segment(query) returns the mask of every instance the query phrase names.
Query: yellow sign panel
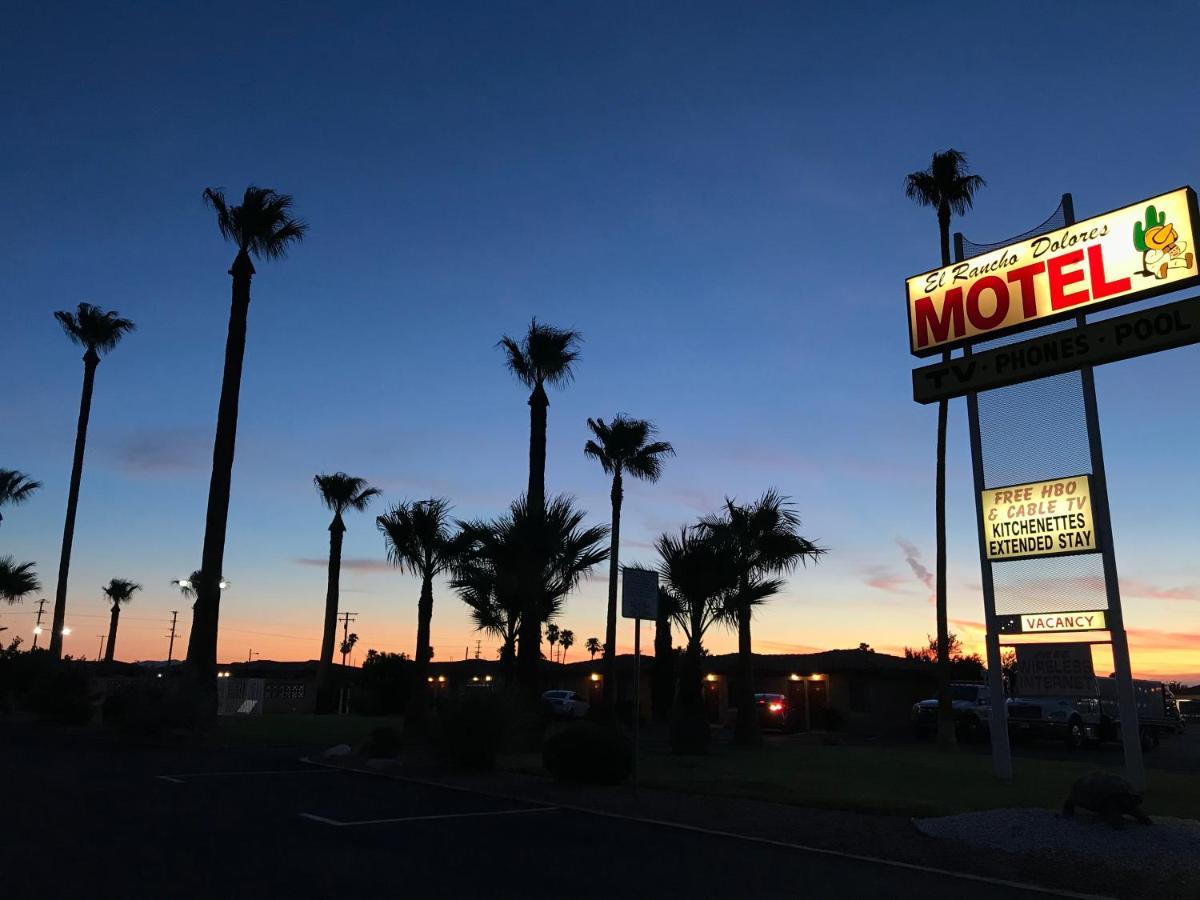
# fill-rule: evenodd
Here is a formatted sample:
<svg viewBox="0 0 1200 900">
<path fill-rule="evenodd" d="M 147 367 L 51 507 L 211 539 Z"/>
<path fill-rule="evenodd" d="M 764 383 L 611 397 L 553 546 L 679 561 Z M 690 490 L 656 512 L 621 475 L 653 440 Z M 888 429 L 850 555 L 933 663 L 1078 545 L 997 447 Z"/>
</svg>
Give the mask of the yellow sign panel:
<svg viewBox="0 0 1200 900">
<path fill-rule="evenodd" d="M 987 557 L 990 561 L 1096 552 L 1098 548 L 1093 518 L 1089 475 L 989 489 L 982 492 L 982 510 L 987 541 Z"/>
<path fill-rule="evenodd" d="M 1015 243 L 956 264 L 908 278 L 906 284 L 911 351 L 919 357 L 975 339 L 991 337 L 1029 325 L 1072 316 L 1085 309 L 1110 306 L 1189 286 L 1200 279 L 1195 242 L 1198 215 L 1195 192 L 1186 187 L 1048 233 Z"/>
<path fill-rule="evenodd" d="M 1101 630 L 1106 628 L 1104 611 L 1085 611 L 1081 612 L 1024 614 L 1020 616 L 1022 633 L 1036 633 Z"/>
</svg>

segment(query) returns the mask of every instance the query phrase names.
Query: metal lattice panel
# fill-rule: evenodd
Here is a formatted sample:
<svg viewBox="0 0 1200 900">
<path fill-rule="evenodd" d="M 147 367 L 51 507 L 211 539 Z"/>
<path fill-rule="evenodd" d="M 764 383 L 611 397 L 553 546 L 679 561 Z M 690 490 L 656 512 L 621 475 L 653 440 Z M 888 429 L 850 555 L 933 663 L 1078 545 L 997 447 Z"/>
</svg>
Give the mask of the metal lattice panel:
<svg viewBox="0 0 1200 900">
<path fill-rule="evenodd" d="M 973 242 L 961 236 L 963 259 L 968 259 L 1017 242 L 1043 234 L 1056 229 L 1066 227 L 1066 215 L 1061 201 L 1059 205 L 1047 220 L 1038 226 L 1028 231 L 999 242 L 982 244 Z"/>
<path fill-rule="evenodd" d="M 1012 560 L 991 563 L 997 615 L 1037 612 L 1061 612 L 1085 610 L 1108 610 L 1101 554 L 1094 553 L 1060 557 Z"/>
</svg>

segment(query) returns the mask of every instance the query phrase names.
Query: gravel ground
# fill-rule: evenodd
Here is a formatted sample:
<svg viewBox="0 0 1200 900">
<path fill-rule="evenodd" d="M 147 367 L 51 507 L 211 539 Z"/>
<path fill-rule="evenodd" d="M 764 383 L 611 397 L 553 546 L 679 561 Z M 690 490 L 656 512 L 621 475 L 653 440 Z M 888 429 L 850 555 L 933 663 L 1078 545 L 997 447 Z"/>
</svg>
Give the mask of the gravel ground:
<svg viewBox="0 0 1200 900">
<path fill-rule="evenodd" d="M 1154 825 L 1147 827 L 1126 819 L 1123 829 L 1116 829 L 1094 815 L 1083 811 L 1070 818 L 1044 809 L 1000 809 L 934 818 L 914 819 L 915 826 L 927 836 L 1017 853 L 1090 857 L 1109 866 L 1139 871 L 1177 872 L 1181 875 L 1193 870 L 1200 855 L 1200 821 L 1154 816 Z"/>
</svg>

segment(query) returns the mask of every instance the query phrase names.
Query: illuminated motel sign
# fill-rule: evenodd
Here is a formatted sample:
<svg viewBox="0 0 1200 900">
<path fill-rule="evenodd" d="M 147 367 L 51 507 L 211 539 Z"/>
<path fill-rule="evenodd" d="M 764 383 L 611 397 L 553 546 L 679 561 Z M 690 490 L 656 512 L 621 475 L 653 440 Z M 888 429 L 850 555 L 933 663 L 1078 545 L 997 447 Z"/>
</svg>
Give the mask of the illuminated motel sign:
<svg viewBox="0 0 1200 900">
<path fill-rule="evenodd" d="M 906 279 L 911 353 L 923 356 L 980 340 L 1190 286 L 1200 281 L 1195 241 L 1198 219 L 1196 194 L 1187 186 L 951 265 Z"/>
</svg>

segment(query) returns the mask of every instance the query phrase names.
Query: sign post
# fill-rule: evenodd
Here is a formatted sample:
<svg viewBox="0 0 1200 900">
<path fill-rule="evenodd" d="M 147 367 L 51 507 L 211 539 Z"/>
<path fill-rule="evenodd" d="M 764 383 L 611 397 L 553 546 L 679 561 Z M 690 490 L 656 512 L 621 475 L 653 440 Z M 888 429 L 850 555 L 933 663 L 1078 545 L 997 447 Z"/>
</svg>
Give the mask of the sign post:
<svg viewBox="0 0 1200 900">
<path fill-rule="evenodd" d="M 642 619 L 656 620 L 658 605 L 658 575 L 655 571 L 624 566 L 622 573 L 622 617 L 635 619 L 635 671 L 633 713 L 634 748 L 633 759 L 633 783 L 636 789 L 638 781 L 638 760 L 639 754 L 641 693 L 640 688 L 641 657 L 640 650 L 640 628 Z"/>
</svg>

